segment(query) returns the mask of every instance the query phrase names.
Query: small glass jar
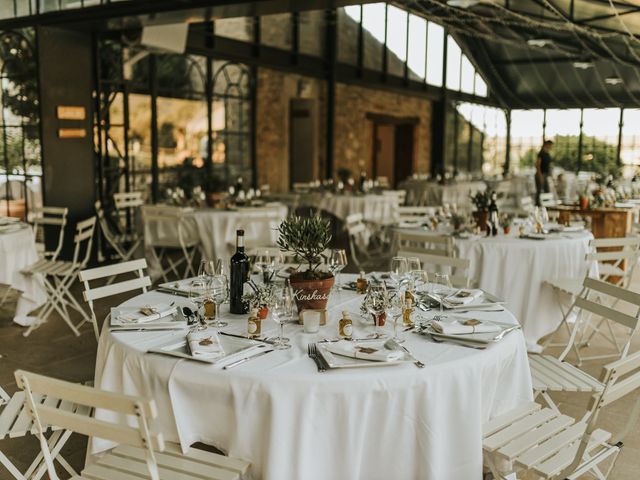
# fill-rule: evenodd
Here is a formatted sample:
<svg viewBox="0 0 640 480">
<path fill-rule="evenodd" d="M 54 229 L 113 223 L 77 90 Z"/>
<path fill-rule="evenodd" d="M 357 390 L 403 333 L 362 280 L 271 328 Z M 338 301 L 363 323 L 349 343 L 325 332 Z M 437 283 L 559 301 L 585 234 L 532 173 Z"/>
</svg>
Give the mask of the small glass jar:
<svg viewBox="0 0 640 480">
<path fill-rule="evenodd" d="M 247 322 L 247 333 L 249 338 L 258 338 L 261 334 L 261 327 L 262 321 L 258 314 L 258 309 L 252 309 Z"/>
<path fill-rule="evenodd" d="M 353 325 L 352 321 L 349 317 L 348 312 L 344 311 L 342 313 L 342 317 L 339 322 L 339 337 L 346 339 L 351 339 L 353 334 Z"/>
</svg>

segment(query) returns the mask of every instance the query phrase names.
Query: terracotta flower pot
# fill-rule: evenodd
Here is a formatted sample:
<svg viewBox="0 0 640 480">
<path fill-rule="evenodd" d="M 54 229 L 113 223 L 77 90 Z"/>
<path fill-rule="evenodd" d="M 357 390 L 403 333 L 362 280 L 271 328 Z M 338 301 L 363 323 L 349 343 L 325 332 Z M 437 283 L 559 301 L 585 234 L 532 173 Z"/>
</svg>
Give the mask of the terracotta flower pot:
<svg viewBox="0 0 640 480">
<path fill-rule="evenodd" d="M 269 311 L 268 307 L 265 306 L 258 309 L 258 318 L 262 320 L 266 319 L 268 315 Z"/>
<path fill-rule="evenodd" d="M 372 318 L 375 326 L 376 323 L 381 327 L 384 326 L 386 321 L 386 313 L 382 312 L 384 313 L 379 314 L 379 315 L 376 322 L 376 315 L 374 314 L 372 314 Z"/>
<path fill-rule="evenodd" d="M 588 197 L 584 196 L 580 196 L 580 207 L 582 210 L 586 210 L 589 206 L 589 202 Z"/>
<path fill-rule="evenodd" d="M 290 280 L 291 286 L 293 290 L 296 303 L 299 312 L 306 309 L 319 310 L 327 309 L 326 307 L 332 287 L 336 279 L 332 276 L 322 279 L 308 279 L 304 278 L 304 272 L 292 274 Z"/>
<path fill-rule="evenodd" d="M 503 227 L 504 233 L 506 235 L 508 235 L 509 234 L 511 230 L 511 226 L 506 226 L 508 227 Z"/>
</svg>

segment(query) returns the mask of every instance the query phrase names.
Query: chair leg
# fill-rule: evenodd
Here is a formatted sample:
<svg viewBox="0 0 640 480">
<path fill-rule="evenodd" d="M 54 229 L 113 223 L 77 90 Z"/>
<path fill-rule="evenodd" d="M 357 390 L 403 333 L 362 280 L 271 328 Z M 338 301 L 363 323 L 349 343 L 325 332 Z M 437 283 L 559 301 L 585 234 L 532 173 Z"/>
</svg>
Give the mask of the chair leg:
<svg viewBox="0 0 640 480">
<path fill-rule="evenodd" d="M 64 433 L 60 432 L 59 439 L 52 436 L 49 442 L 49 446 L 52 459 L 57 462 L 73 477 L 79 475 L 59 453 L 68 440 L 72 433 L 71 431 L 65 429 Z M 40 480 L 46 472 L 46 464 L 42 461 L 39 462 L 40 467 L 30 479 L 31 480 Z"/>
<path fill-rule="evenodd" d="M 22 474 L 20 472 L 10 460 L 6 457 L 2 451 L 0 451 L 0 462 L 9 472 L 16 480 L 27 480 L 27 478 Z"/>
</svg>

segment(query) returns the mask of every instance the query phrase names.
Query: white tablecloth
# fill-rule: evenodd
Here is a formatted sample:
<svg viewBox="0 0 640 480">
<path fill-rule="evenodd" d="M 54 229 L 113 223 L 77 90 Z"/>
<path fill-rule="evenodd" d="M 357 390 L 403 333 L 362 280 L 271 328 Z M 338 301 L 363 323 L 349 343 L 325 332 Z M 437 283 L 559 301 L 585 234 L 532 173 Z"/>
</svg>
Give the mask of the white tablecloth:
<svg viewBox="0 0 640 480">
<path fill-rule="evenodd" d="M 463 210 L 471 208 L 471 204 L 469 195 L 479 191 L 484 191 L 487 187 L 484 181 L 462 182 L 446 185 L 442 185 L 433 181 L 421 180 L 408 180 L 401 184 L 401 188 L 407 190 L 406 204 L 411 205 L 440 206 L 447 204 L 451 205 L 456 204 L 458 208 Z"/>
<path fill-rule="evenodd" d="M 35 242 L 31 229 L 25 224 L 23 229 L 8 233 L 0 233 L 0 283 L 8 284 L 13 288 L 23 292 L 17 305 L 14 319 L 21 324 L 25 323 L 24 317 L 32 310 L 44 304 L 46 300 L 46 295 L 42 286 L 37 277 L 21 275 L 20 270 L 28 266 L 38 260 L 38 256 Z"/>
<path fill-rule="evenodd" d="M 192 234 L 199 237 L 203 251 L 207 259 L 216 260 L 220 258 L 225 259 L 231 256 L 235 250 L 236 231 L 242 227 L 245 231 L 245 245 L 248 250 L 260 246 L 274 246 L 277 238 L 277 229 L 282 220 L 287 217 L 287 207 L 281 203 L 262 207 L 244 207 L 233 211 L 212 209 L 202 209 L 185 211 L 185 215 L 193 220 L 192 231 L 187 233 L 187 237 Z M 160 237 L 165 242 L 173 236 L 177 239 L 177 230 L 175 225 L 157 222 L 150 225 L 145 223 L 145 244 L 149 247 L 155 243 Z"/>
<path fill-rule="evenodd" d="M 532 240 L 520 239 L 513 235 L 492 237 L 474 237 L 470 239 L 455 239 L 455 245 L 459 257 L 471 260 L 470 278 L 477 282 L 477 286 L 505 300 L 508 307 L 520 321 L 529 348 L 535 351 L 539 349 L 536 342 L 546 335 L 555 331 L 561 321 L 562 316 L 557 297 L 552 287 L 544 281 L 559 278 L 584 278 L 588 269 L 590 276 L 598 277 L 597 263 L 589 265 L 586 261 L 586 255 L 589 251 L 589 242 L 593 237 L 590 231 L 542 240 Z"/>
<path fill-rule="evenodd" d="M 180 441 L 184 448 L 198 440 L 217 446 L 233 456 L 251 461 L 254 478 L 268 480 L 342 480 L 363 479 L 478 480 L 482 478 L 481 425 L 489 419 L 531 399 L 531 382 L 524 340 L 521 331 L 513 332 L 500 342 L 483 351 L 447 344 L 437 344 L 410 333 L 405 344 L 427 367 L 419 370 L 411 363 L 398 366 L 319 372 L 306 354 L 308 342 L 337 336 L 337 319 L 341 310 L 349 310 L 355 320 L 362 298 L 348 291 L 331 298 L 330 322 L 315 335 L 303 334 L 299 325 L 287 325 L 285 331 L 294 345 L 291 350 L 273 352 L 228 371 L 204 364 L 143 352 L 174 337 L 184 337 L 184 333 L 156 332 L 103 332 L 99 344 L 96 371 L 96 385 L 104 389 L 155 398 L 161 413 L 158 426 L 169 441 Z M 157 292 L 151 292 L 128 301 L 129 305 L 143 305 L 172 298 Z M 245 332 L 246 317 L 227 315 L 230 324 L 224 331 Z M 474 314 L 507 322 L 517 321 L 509 312 Z M 270 336 L 276 334 L 276 325 L 269 321 L 262 325 Z M 109 446 L 95 442 L 92 451 L 97 452 Z M 356 336 L 364 335 L 362 326 L 356 325 Z"/>
</svg>

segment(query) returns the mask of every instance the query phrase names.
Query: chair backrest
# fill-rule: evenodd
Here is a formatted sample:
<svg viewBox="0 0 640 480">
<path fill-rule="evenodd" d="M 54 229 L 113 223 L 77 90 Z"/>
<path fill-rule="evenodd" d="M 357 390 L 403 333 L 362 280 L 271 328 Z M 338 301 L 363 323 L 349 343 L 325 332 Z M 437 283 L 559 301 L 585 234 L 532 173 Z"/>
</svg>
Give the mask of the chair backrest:
<svg viewBox="0 0 640 480">
<path fill-rule="evenodd" d="M 436 255 L 449 256 L 454 256 L 453 239 L 450 235 L 437 235 L 414 233 L 399 230 L 396 234 L 396 239 L 397 249 L 407 252 Z"/>
<path fill-rule="evenodd" d="M 112 248 L 114 248 L 120 257 L 120 259 L 124 257 L 125 253 L 121 246 L 118 242 L 104 214 L 104 210 L 100 201 L 96 201 L 94 205 L 96 213 L 99 223 L 101 231 L 104 237 Z"/>
<path fill-rule="evenodd" d="M 199 242 L 198 232 L 191 216 L 193 209 L 161 205 L 156 205 L 150 206 L 148 205 L 143 208 L 142 213 L 143 221 L 145 225 L 145 242 L 152 246 L 158 244 L 159 246 L 178 247 L 184 248 Z M 177 231 L 177 236 L 173 235 Z"/>
<path fill-rule="evenodd" d="M 638 327 L 640 315 L 640 294 L 598 279 L 586 277 L 583 283 L 583 288 L 571 307 L 565 314 L 565 322 L 575 309 L 594 315 L 611 321 L 630 330 L 631 334 L 621 351 L 620 358 L 624 358 L 628 352 L 633 336 Z M 635 311 L 634 315 L 629 314 L 605 305 L 604 298 L 611 298 L 610 305 L 618 305 L 620 301 L 629 304 Z M 565 349 L 559 357 L 560 361 L 565 358 L 573 346 L 579 328 L 574 328 Z"/>
<path fill-rule="evenodd" d="M 94 233 L 95 231 L 96 217 L 94 216 L 78 222 L 76 226 L 76 232 L 74 238 L 74 244 L 73 263 L 76 268 L 84 268 L 87 264 L 90 258 Z"/>
<path fill-rule="evenodd" d="M 143 192 L 137 192 L 121 192 L 113 194 L 114 202 L 116 209 L 120 210 L 128 208 L 134 208 L 142 206 L 144 203 Z"/>
<path fill-rule="evenodd" d="M 36 207 L 31 209 L 34 234 L 37 240 L 38 235 L 42 234 L 44 239 L 43 230 L 45 226 L 56 227 L 58 236 L 56 247 L 53 251 L 43 251 L 44 257 L 53 260 L 57 259 L 63 245 L 65 227 L 67 223 L 68 208 L 64 207 L 49 207 Z"/>
<path fill-rule="evenodd" d="M 436 207 L 420 206 L 401 206 L 398 208 L 399 220 L 414 220 L 419 218 L 424 217 L 432 216 L 436 214 Z"/>
<path fill-rule="evenodd" d="M 96 340 L 99 338 L 99 331 L 95 314 L 93 301 L 130 291 L 139 290 L 144 293 L 151 284 L 151 278 L 145 275 L 144 271 L 147 267 L 147 263 L 145 259 L 139 259 L 126 262 L 84 270 L 79 272 L 79 279 L 84 285 L 83 297 L 90 307 Z M 92 288 L 90 282 L 98 280 L 108 279 L 115 276 L 123 275 L 130 273 L 134 274 L 134 278 Z"/>
<path fill-rule="evenodd" d="M 415 257 L 419 258 L 423 265 L 423 269 L 428 272 L 447 273 L 452 285 L 457 288 L 468 288 L 470 284 L 469 272 L 470 266 L 470 260 L 467 259 L 455 258 L 449 256 L 420 253 L 412 251 L 401 250 L 397 252 L 397 256 L 410 257 Z"/>
<path fill-rule="evenodd" d="M 59 480 L 57 476 L 47 441 L 44 434 L 48 426 L 57 427 L 85 435 L 144 449 L 147 457 L 147 467 L 153 480 L 159 480 L 159 476 L 154 451 L 164 451 L 164 443 L 162 433 L 151 433 L 150 422 L 157 417 L 157 409 L 153 400 L 119 394 L 68 382 L 19 370 L 14 373 L 18 387 L 24 390 L 29 409 L 26 409 L 33 418 L 40 440 L 42 451 L 50 479 Z M 65 410 L 60 406 L 65 402 L 110 412 L 126 419 L 126 424 L 92 418 L 91 416 Z M 42 401 L 43 397 L 60 400 L 55 402 Z"/>
<path fill-rule="evenodd" d="M 589 407 L 590 414 L 588 418 L 586 427 L 572 463 L 554 478 L 568 478 L 584 461 L 584 455 L 592 434 L 597 427 L 598 420 L 602 409 L 622 398 L 637 391 L 640 386 L 640 351 L 624 358 L 605 365 L 602 370 L 600 380 L 604 387 L 601 392 L 593 395 Z M 630 415 L 625 418 L 624 427 L 621 431 L 613 436 L 607 443 L 611 445 L 622 444 L 623 440 L 635 427 L 640 417 L 640 396 L 636 392 L 635 399 Z"/>
<path fill-rule="evenodd" d="M 615 284 L 627 288 L 633 275 L 638 258 L 640 255 L 640 237 L 630 236 L 631 237 L 604 238 L 594 239 L 590 241 L 590 248 L 595 251 L 587 256 L 587 261 L 595 261 L 599 263 L 605 262 L 611 266 L 601 273 L 601 280 L 613 281 L 612 277 L 618 277 L 617 273 L 621 273 L 620 277 Z"/>
<path fill-rule="evenodd" d="M 546 207 L 553 206 L 557 205 L 557 202 L 553 193 L 541 193 L 540 196 L 540 202 L 542 206 Z"/>
</svg>

